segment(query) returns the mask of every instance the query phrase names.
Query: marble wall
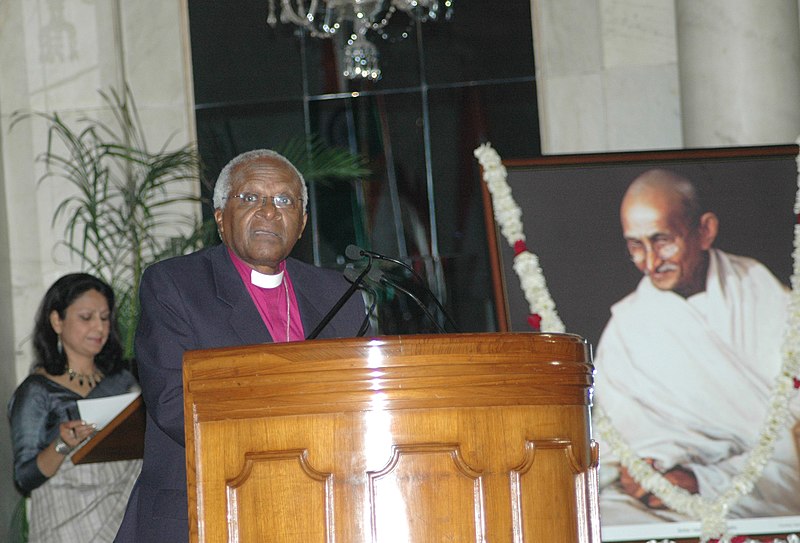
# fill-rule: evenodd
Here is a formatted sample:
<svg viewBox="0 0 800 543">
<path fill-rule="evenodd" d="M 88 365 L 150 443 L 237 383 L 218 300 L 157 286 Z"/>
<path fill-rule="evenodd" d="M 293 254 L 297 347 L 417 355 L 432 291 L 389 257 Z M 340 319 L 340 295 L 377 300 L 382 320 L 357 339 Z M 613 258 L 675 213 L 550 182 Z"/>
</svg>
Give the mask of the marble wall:
<svg viewBox="0 0 800 543">
<path fill-rule="evenodd" d="M 761 2 L 741 0 L 532 0 L 534 45 L 543 154 L 550 154 L 792 143 L 800 132 L 800 30 L 797 0 Z"/>
<path fill-rule="evenodd" d="M 700 2 L 676 0 L 677 42 L 684 142 L 685 147 L 753 145 L 792 143 L 800 133 L 800 32 L 798 28 L 798 2 L 794 0 L 755 2 L 751 0 L 707 0 Z"/>
<path fill-rule="evenodd" d="M 4 408 L 17 383 L 27 375 L 32 358 L 29 337 L 38 303 L 47 287 L 59 276 L 80 269 L 80 264 L 56 246 L 63 233 L 63 224 L 50 224 L 56 207 L 67 193 L 63 182 L 38 180 L 45 171 L 35 158 L 46 148 L 47 134 L 45 123 L 34 119 L 20 122 L 10 129 L 15 111 L 57 112 L 72 124 L 84 115 L 105 120 L 110 117 L 97 90 L 121 89 L 126 80 L 135 97 L 150 147 L 158 147 L 171 137 L 170 146 L 177 147 L 195 139 L 186 0 L 135 0 L 0 0 L 0 181 L 0 369 L 5 377 L 0 382 L 0 405 Z M 1 424 L 0 435 L 0 539 L 4 539 L 6 522 L 17 499 L 11 478 L 8 424 Z"/>
<path fill-rule="evenodd" d="M 682 147 L 674 1 L 667 0 L 532 0 L 535 57 L 542 145 L 543 154 L 577 153 L 622 150 L 637 150 Z"/>
</svg>

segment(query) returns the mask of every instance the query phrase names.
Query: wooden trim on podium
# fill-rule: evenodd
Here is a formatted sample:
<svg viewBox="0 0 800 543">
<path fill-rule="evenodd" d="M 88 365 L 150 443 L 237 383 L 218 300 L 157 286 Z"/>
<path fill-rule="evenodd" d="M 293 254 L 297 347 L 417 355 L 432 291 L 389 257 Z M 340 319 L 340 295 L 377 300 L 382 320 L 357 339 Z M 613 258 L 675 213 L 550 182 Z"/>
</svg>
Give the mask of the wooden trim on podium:
<svg viewBox="0 0 800 543">
<path fill-rule="evenodd" d="M 144 447 L 145 411 L 143 400 L 141 394 L 111 421 L 71 456 L 73 464 L 78 464 L 137 459 L 143 458 Z"/>
</svg>

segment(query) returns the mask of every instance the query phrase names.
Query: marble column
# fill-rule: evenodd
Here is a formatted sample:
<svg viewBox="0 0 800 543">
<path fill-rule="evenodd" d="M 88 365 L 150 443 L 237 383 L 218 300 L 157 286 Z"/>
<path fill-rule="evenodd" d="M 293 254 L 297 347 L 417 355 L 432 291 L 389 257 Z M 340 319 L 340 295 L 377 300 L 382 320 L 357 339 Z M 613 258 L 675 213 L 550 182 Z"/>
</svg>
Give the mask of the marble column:
<svg viewBox="0 0 800 543">
<path fill-rule="evenodd" d="M 43 120 L 20 121 L 10 130 L 15 111 L 58 112 L 69 125 L 84 116 L 107 119 L 110 115 L 97 90 L 120 89 L 126 80 L 136 98 L 140 117 L 151 148 L 159 148 L 167 139 L 174 148 L 195 140 L 187 0 L 168 2 L 160 0 L 0 0 L 0 183 L 0 373 L 0 405 L 4 409 L 14 388 L 28 373 L 33 358 L 30 337 L 36 309 L 47 287 L 61 275 L 79 270 L 81 263 L 59 248 L 64 223 L 51 225 L 54 210 L 68 193 L 67 183 L 37 182 L 45 170 L 35 158 L 47 148 L 47 130 Z M 6 460 L 0 473 L 0 531 L 5 536 L 12 509 L 19 499 L 11 480 L 9 426 L 0 423 L 0 457 Z"/>
<path fill-rule="evenodd" d="M 797 0 L 774 0 L 764 1 L 742 0 L 676 0 L 676 22 L 683 135 L 685 148 L 793 143 L 800 133 L 800 31 Z"/>
<path fill-rule="evenodd" d="M 37 182 L 45 172 L 43 164 L 35 159 L 47 146 L 47 124 L 34 116 L 11 126 L 15 112 L 57 112 L 66 123 L 77 128 L 82 117 L 110 120 L 111 113 L 98 91 L 121 90 L 126 83 L 132 91 L 150 149 L 159 149 L 167 140 L 173 149 L 195 140 L 187 0 L 177 2 L 106 0 L 7 0 L 0 11 L 0 151 L 0 292 L 8 295 L 8 303 L 0 304 L 0 337 L 10 336 L 3 346 L 12 346 L 14 353 L 1 359 L 15 382 L 27 375 L 32 356 L 28 339 L 35 309 L 45 289 L 62 274 L 78 270 L 82 264 L 57 244 L 63 235 L 63 222 L 52 224 L 55 209 L 74 187 L 54 179 Z"/>
</svg>

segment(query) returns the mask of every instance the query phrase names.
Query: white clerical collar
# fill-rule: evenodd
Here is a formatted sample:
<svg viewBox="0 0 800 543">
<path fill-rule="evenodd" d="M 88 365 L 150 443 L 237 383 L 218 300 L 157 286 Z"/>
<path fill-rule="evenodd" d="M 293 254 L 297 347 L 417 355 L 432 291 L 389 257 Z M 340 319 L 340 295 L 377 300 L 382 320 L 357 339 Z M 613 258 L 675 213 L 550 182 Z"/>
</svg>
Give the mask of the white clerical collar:
<svg viewBox="0 0 800 543">
<path fill-rule="evenodd" d="M 280 286 L 283 280 L 284 271 L 282 270 L 276 274 L 263 274 L 253 269 L 251 272 L 251 283 L 258 287 L 271 289 Z"/>
</svg>

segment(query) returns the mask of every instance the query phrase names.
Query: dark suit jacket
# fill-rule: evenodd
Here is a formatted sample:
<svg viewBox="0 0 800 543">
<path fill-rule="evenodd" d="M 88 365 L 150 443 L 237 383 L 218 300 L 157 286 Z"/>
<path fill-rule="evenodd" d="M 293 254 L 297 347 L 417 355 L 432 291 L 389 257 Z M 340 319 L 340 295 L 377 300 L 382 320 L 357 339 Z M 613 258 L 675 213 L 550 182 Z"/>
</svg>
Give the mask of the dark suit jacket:
<svg viewBox="0 0 800 543">
<path fill-rule="evenodd" d="M 141 316 L 136 336 L 136 356 L 147 415 L 143 468 L 131 495 L 123 522 L 115 541 L 122 543 L 179 542 L 188 540 L 188 515 L 186 482 L 182 375 L 182 353 L 189 350 L 273 342 L 225 247 L 221 245 L 184 256 L 171 259 L 153 265 L 144 272 L 140 288 Z M 340 273 L 311 266 L 293 259 L 287 259 L 287 268 L 294 287 L 305 333 L 309 334 L 349 286 Z M 363 299 L 356 293 L 317 337 L 326 338 L 355 336 L 365 315 Z"/>
</svg>

